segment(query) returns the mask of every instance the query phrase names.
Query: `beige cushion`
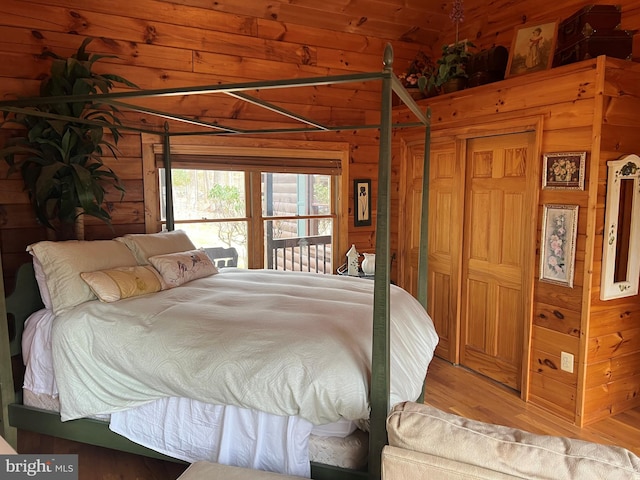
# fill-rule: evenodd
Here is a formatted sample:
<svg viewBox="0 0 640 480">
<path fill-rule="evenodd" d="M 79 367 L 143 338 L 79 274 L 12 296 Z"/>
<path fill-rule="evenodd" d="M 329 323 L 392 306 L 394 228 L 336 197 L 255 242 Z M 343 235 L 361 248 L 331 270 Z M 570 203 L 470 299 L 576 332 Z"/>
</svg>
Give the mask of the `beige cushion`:
<svg viewBox="0 0 640 480">
<path fill-rule="evenodd" d="M 201 461 L 192 464 L 177 480 L 257 480 L 261 479 L 266 480 L 287 480 L 302 479 L 303 477 L 285 475 L 269 472 L 262 471 L 207 462 Z"/>
<path fill-rule="evenodd" d="M 218 273 L 217 269 L 210 258 L 203 249 L 195 250 L 164 255 L 151 256 L 149 260 L 161 275 L 166 285 L 170 288 L 179 286 L 186 282 Z"/>
<path fill-rule="evenodd" d="M 598 480 L 611 479 L 640 480 L 640 459 L 625 449 L 561 437 L 537 435 L 521 430 L 479 422 L 443 412 L 432 407 L 411 402 L 397 404 L 387 419 L 387 426 L 390 446 L 416 451 L 520 478 L 533 479 L 563 479 Z"/>
<path fill-rule="evenodd" d="M 111 240 L 85 241 L 74 241 L 60 242 L 43 241 L 31 245 L 26 248 L 40 262 L 46 281 L 46 285 L 50 296 L 52 310 L 57 315 L 79 304 L 97 299 L 89 287 L 80 277 L 80 273 L 119 267 L 137 265 L 136 259 L 124 244 Z"/>
<path fill-rule="evenodd" d="M 126 298 L 158 292 L 162 289 L 163 282 L 159 273 L 151 265 L 141 266 L 136 265 L 132 267 L 122 267 L 114 269 L 101 270 L 93 272 L 84 272 L 80 274 L 82 279 L 86 282 L 97 297 L 103 302 L 113 302 Z"/>
<path fill-rule="evenodd" d="M 507 480 L 522 477 L 515 477 L 473 465 L 464 464 L 445 458 L 386 445 L 383 449 L 382 456 L 382 480 L 479 480 Z"/>
<path fill-rule="evenodd" d="M 149 264 L 149 257 L 192 250 L 196 248 L 191 241 L 185 232 L 181 230 L 175 230 L 149 234 L 130 234 L 114 239 L 123 243 L 129 248 L 135 257 L 139 265 L 144 265 Z"/>
</svg>

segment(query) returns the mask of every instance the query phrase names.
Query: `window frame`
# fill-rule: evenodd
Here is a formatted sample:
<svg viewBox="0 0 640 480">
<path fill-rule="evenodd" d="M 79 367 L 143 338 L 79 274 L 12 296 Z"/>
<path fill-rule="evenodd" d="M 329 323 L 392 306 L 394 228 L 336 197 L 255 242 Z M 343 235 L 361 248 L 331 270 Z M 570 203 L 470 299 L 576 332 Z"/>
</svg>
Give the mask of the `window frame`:
<svg viewBox="0 0 640 480">
<path fill-rule="evenodd" d="M 336 270 L 343 260 L 340 253 L 345 251 L 348 244 L 348 227 L 349 147 L 348 143 L 265 139 L 211 136 L 195 137 L 171 137 L 170 150 L 172 155 L 188 156 L 191 161 L 181 161 L 177 168 L 197 168 L 237 170 L 246 171 L 245 179 L 247 191 L 247 215 L 253 212 L 259 216 L 248 220 L 257 222 L 256 228 L 249 229 L 250 236 L 247 262 L 250 268 L 262 267 L 264 257 L 264 220 L 271 218 L 262 216 L 260 182 L 260 173 L 265 171 L 260 162 L 265 161 L 273 171 L 283 171 L 287 173 L 321 173 L 332 174 L 335 193 L 331 198 L 331 211 L 335 214 L 332 238 L 335 253 L 332 257 L 332 272 Z M 156 158 L 163 153 L 163 137 L 156 135 L 142 133 L 142 146 L 145 213 L 145 229 L 147 233 L 159 232 L 162 227 L 160 204 L 159 169 Z M 331 159 L 336 167 L 333 173 L 309 170 L 317 163 L 327 165 Z M 259 188 L 253 188 L 256 181 Z"/>
</svg>

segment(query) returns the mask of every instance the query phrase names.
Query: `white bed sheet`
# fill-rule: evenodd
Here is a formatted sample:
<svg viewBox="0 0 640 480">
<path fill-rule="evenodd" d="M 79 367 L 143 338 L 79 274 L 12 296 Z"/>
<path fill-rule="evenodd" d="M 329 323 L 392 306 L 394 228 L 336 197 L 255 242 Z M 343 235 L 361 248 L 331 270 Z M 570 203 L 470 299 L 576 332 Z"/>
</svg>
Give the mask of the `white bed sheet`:
<svg viewBox="0 0 640 480">
<path fill-rule="evenodd" d="M 141 406 L 107 415 L 97 416 L 109 422 L 110 429 L 134 442 L 174 458 L 189 462 L 202 460 L 304 477 L 310 477 L 309 439 L 311 435 L 323 437 L 345 437 L 356 429 L 356 423 L 342 419 L 332 424 L 315 426 L 306 420 L 293 416 L 285 417 L 232 406 L 214 405 L 185 398 L 165 397 Z M 24 389 L 35 394 L 55 398 L 59 396 L 54 374 L 50 340 L 52 324 L 55 318 L 54 311 L 43 309 L 32 314 L 26 322 L 22 340 L 22 350 L 25 366 Z"/>
<path fill-rule="evenodd" d="M 112 303 L 86 302 L 58 316 L 53 323 L 51 342 L 63 421 L 131 408 L 162 397 L 186 397 L 214 404 L 234 405 L 284 416 L 297 415 L 315 424 L 331 423 L 341 418 L 357 421 L 369 419 L 368 387 L 371 370 L 371 353 L 373 282 L 349 277 L 283 271 L 234 269 L 193 281 L 176 288 Z M 418 398 L 437 340 L 434 326 L 421 305 L 404 290 L 391 286 L 391 404 Z"/>
<path fill-rule="evenodd" d="M 309 476 L 309 461 L 307 444 L 310 433 L 325 435 L 341 432 L 346 436 L 353 428 L 353 422 L 348 422 L 349 431 L 345 431 L 344 419 L 338 420 L 338 424 L 314 426 L 296 415 L 282 416 L 234 406 L 213 405 L 184 398 L 163 397 L 134 408 L 119 410 L 111 414 L 111 429 L 131 440 L 168 455 L 188 461 L 205 459 L 230 464 L 307 477 Z M 55 319 L 50 312 L 42 311 L 34 314 L 27 324 L 23 338 L 23 353 L 28 359 L 24 387 L 36 393 L 58 395 L 51 358 L 51 328 Z M 413 370 L 425 372 L 438 340 L 430 320 L 416 301 L 409 297 L 409 317 L 419 323 L 418 334 L 412 331 L 413 338 L 392 338 L 392 349 L 419 360 Z M 341 277 L 327 277 L 337 281 L 338 288 L 347 294 L 339 296 L 338 302 L 349 302 L 354 291 L 360 296 L 370 294 L 373 281 Z M 401 384 L 412 378 L 412 373 L 403 371 L 402 363 L 392 359 L 392 378 Z M 409 395 L 414 400 L 419 394 L 419 388 L 411 393 L 411 386 L 401 385 L 399 398 Z M 409 294 L 396 288 L 392 293 L 392 306 L 394 301 Z M 187 416 L 197 425 L 185 432 Z M 370 343 L 370 326 L 361 333 L 367 338 L 365 343 Z M 371 323 L 371 306 L 366 311 L 366 325 Z M 306 284 L 308 274 L 303 274 L 295 282 Z M 345 321 L 352 319 L 353 311 L 347 308 Z M 211 423 L 217 424 L 225 433 L 211 427 Z M 268 432 L 278 432 L 277 437 L 271 437 Z M 424 372 L 416 385 L 421 386 Z M 412 381 L 416 386 L 415 372 Z M 88 303 L 101 305 L 97 301 Z M 243 449 L 236 448 L 241 444 Z"/>
<path fill-rule="evenodd" d="M 313 424 L 299 417 L 282 417 L 233 406 L 212 405 L 185 398 L 171 397 L 157 400 L 136 408 L 111 414 L 110 429 L 140 444 L 167 455 L 192 463 L 199 460 L 205 460 L 223 464 L 268 471 L 310 478 L 310 467 L 308 443 Z"/>
</svg>

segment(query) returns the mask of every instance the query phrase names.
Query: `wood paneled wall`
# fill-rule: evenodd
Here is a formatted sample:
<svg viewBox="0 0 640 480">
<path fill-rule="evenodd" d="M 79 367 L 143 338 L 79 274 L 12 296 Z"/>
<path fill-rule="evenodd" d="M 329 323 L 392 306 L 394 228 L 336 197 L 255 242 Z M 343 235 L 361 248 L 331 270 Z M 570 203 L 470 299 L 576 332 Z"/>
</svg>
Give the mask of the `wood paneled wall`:
<svg viewBox="0 0 640 480">
<path fill-rule="evenodd" d="M 391 29 L 389 35 L 371 36 L 376 29 L 370 23 L 340 31 L 326 29 L 326 24 L 339 20 L 309 7 L 280 5 L 276 16 L 264 2 L 239 2 L 214 9 L 209 2 L 144 0 L 130 1 L 118 0 L 109 4 L 96 0 L 7 0 L 2 2 L 0 21 L 0 96 L 5 99 L 38 94 L 39 80 L 48 72 L 49 62 L 40 55 L 48 49 L 65 56 L 73 53 L 86 35 L 96 38 L 88 47 L 90 52 L 117 56 L 96 63 L 96 71 L 119 74 L 145 89 L 201 85 L 260 80 L 335 75 L 381 69 L 384 46 L 392 41 L 398 65 L 407 65 L 419 46 L 410 38 L 393 41 L 398 32 Z M 379 93 L 372 84 L 341 86 L 320 90 L 275 90 L 264 94 L 264 98 L 323 122 L 334 124 L 361 124 L 378 111 Z M 109 197 L 113 220 L 112 228 L 88 217 L 86 224 L 87 239 L 107 238 L 126 233 L 145 231 L 140 135 L 126 134 L 119 144 L 121 153 L 118 159 L 107 159 L 106 163 L 125 181 L 127 193 L 121 203 L 115 191 Z M 3 258 L 5 280 L 10 291 L 15 269 L 29 258 L 24 249 L 27 244 L 46 238 L 46 231 L 37 224 L 18 175 L 6 179 L 7 167 L 3 161 L 0 165 L 0 248 Z M 266 112 L 230 98 L 205 106 L 200 98 L 166 98 L 154 106 L 180 114 L 195 114 L 204 120 L 225 122 L 245 128 L 276 122 Z M 345 131 L 323 135 L 290 137 L 324 141 L 347 141 L 351 146 L 350 178 L 373 178 L 376 187 L 378 133 Z M 351 227 L 350 240 L 365 252 L 374 248 L 373 227 Z M 127 114 L 126 122 L 142 122 L 141 115 Z"/>
<path fill-rule="evenodd" d="M 0 98 L 35 95 L 40 79 L 48 70 L 48 61 L 39 55 L 47 49 L 65 56 L 73 52 L 85 36 L 96 37 L 89 50 L 119 57 L 98 63 L 98 70 L 120 74 L 146 89 L 347 73 L 380 70 L 384 44 L 391 42 L 396 53 L 395 70 L 400 74 L 420 48 L 435 58 L 442 44 L 452 42 L 455 30 L 448 17 L 452 2 L 372 0 L 357 2 L 271 1 L 263 0 L 215 2 L 204 0 L 147 0 L 102 2 L 98 0 L 3 0 L 0 14 Z M 582 6 L 581 2 L 526 2 L 466 0 L 464 21 L 460 25 L 460 38 L 472 39 L 479 48 L 511 44 L 514 27 L 532 20 L 567 17 Z M 9 287 L 16 267 L 28 259 L 23 249 L 26 244 L 45 238 L 45 231 L 37 225 L 16 176 L 6 180 L 6 166 L 0 164 L 0 246 Z M 126 135 L 121 144 L 122 156 L 108 164 L 125 179 L 128 192 L 122 204 L 112 195 L 113 228 L 88 220 L 87 238 L 106 238 L 125 233 L 142 231 L 144 209 L 141 178 L 140 143 L 136 136 Z M 285 97 L 292 107 L 312 110 L 319 120 L 356 124 L 378 111 L 378 93 L 363 86 L 336 87 L 323 94 L 275 92 L 267 97 L 274 102 Z M 350 178 L 374 178 L 377 174 L 377 133 L 342 132 L 319 137 L 331 141 L 348 141 L 352 146 Z M 233 119 L 239 126 L 255 125 L 250 118 L 262 124 L 269 119 L 231 100 L 206 109 L 195 100 L 168 99 L 160 106 L 178 113 L 196 113 L 210 119 Z M 373 228 L 351 227 L 348 240 L 364 251 L 374 249 Z M 640 27 L 640 0 L 630 0 L 623 2 L 623 29 Z M 392 249 L 396 246 L 397 226 L 393 226 Z M 398 211 L 397 201 L 393 200 L 394 213 Z"/>
<path fill-rule="evenodd" d="M 459 39 L 466 38 L 475 43 L 478 48 L 489 48 L 495 45 L 502 45 L 509 48 L 513 39 L 514 29 L 531 22 L 562 20 L 567 18 L 586 6 L 596 4 L 615 4 L 621 6 L 622 16 L 621 29 L 636 30 L 640 28 L 640 1 L 635 0 L 609 1 L 591 1 L 569 0 L 560 2 L 551 0 L 543 0 L 536 2 L 501 0 L 465 0 L 465 19 L 460 25 Z M 449 43 L 455 39 L 455 30 L 445 22 L 442 31 L 441 43 Z M 636 35 L 634 46 L 634 58 L 640 58 L 640 38 Z"/>
<path fill-rule="evenodd" d="M 442 44 L 453 42 L 456 32 L 448 17 L 452 2 L 416 0 L 311 1 L 259 0 L 219 2 L 193 0 L 2 0 L 0 7 L 0 99 L 37 94 L 40 79 L 48 70 L 48 61 L 40 55 L 48 49 L 65 56 L 73 52 L 85 36 L 97 37 L 88 50 L 118 56 L 99 63 L 97 69 L 122 75 L 145 89 L 336 74 L 380 70 L 384 45 L 391 41 L 396 53 L 395 71 L 400 74 L 420 48 L 435 58 Z M 578 203 L 581 207 L 575 289 L 570 291 L 539 283 L 536 287 L 532 348 L 531 397 L 561 415 L 587 422 L 638 403 L 640 387 L 640 351 L 637 301 L 599 302 L 598 291 L 583 280 L 597 278 L 600 266 L 588 256 L 601 250 L 605 176 L 599 171 L 597 200 L 585 192 L 572 193 L 570 199 L 548 191 L 541 196 L 541 202 Z M 596 134 L 591 128 L 595 90 L 593 83 L 567 86 L 554 71 L 541 74 L 542 84 L 534 94 L 511 96 L 513 82 L 480 88 L 435 101 L 434 125 L 450 124 L 470 133 L 473 127 L 464 124 L 472 115 L 489 121 L 519 117 L 524 114 L 544 117 L 543 151 L 582 150 L 596 138 L 603 145 L 597 167 L 591 166 L 588 175 L 595 175 L 604 162 L 622 151 L 638 150 L 634 136 L 639 100 L 626 104 L 617 98 L 629 85 L 608 82 L 602 131 Z M 566 18 L 585 5 L 581 1 L 467 0 L 459 37 L 473 41 L 479 48 L 511 44 L 514 28 L 532 21 Z M 20 264 L 29 260 L 24 246 L 46 238 L 46 231 L 37 224 L 19 178 L 6 176 L 7 166 L 0 162 L 0 248 L 7 290 L 11 290 L 14 273 Z M 109 238 L 126 233 L 144 231 L 144 193 L 140 136 L 127 134 L 120 143 L 121 157 L 106 161 L 124 180 L 128 191 L 122 203 L 114 192 L 110 196 L 113 228 L 88 219 L 87 239 Z M 312 112 L 323 122 L 357 123 L 377 113 L 379 103 L 377 90 L 361 85 L 300 93 L 273 91 L 265 97 L 295 109 Z M 305 138 L 350 143 L 350 178 L 371 178 L 376 189 L 378 132 L 344 131 Z M 204 119 L 231 121 L 244 127 L 271 121 L 231 100 L 208 107 L 192 99 L 165 99 L 161 107 L 183 114 L 197 114 Z M 353 227 L 352 213 L 349 219 L 349 243 L 355 243 L 361 252 L 374 249 L 374 227 Z M 622 29 L 640 29 L 640 0 L 622 0 Z M 548 367 L 549 362 L 557 366 L 560 349 L 574 353 L 580 367 L 573 376 Z M 394 158 L 392 188 L 392 217 L 402 219 L 399 202 L 399 162 Z M 587 211 L 597 208 L 597 224 L 587 228 Z M 398 224 L 392 224 L 392 251 L 397 251 Z M 564 322 L 554 320 L 553 311 L 562 306 Z M 634 47 L 634 57 L 640 57 L 640 49 Z M 141 121 L 133 114 L 127 121 Z M 580 292 L 590 289 L 586 299 Z"/>
<path fill-rule="evenodd" d="M 581 426 L 640 405 L 640 295 L 616 300 L 601 301 L 599 297 L 604 229 L 607 162 L 640 150 L 640 140 L 636 133 L 640 117 L 640 64 L 622 61 L 610 61 L 607 65 L 602 58 L 507 80 L 501 83 L 476 87 L 477 95 L 460 93 L 424 101 L 432 107 L 433 141 L 453 143 L 477 136 L 521 131 L 527 120 L 539 130 L 540 152 L 587 151 L 585 190 L 542 190 L 540 178 L 535 180 L 539 189 L 537 207 L 530 220 L 536 226 L 537 258 L 529 265 L 533 283 L 533 309 L 522 319 L 531 336 L 524 341 L 529 344 L 528 384 L 522 385 L 530 401 Z M 538 280 L 540 243 L 543 206 L 549 204 L 579 205 L 573 288 Z M 453 352 L 452 339 L 459 338 L 460 319 L 454 305 L 438 303 L 435 298 L 430 308 L 436 325 L 448 320 L 449 352 Z M 460 206 L 439 227 L 462 225 L 464 212 Z M 452 292 L 439 292 L 437 288 L 448 289 L 448 282 L 431 286 L 432 296 L 459 297 L 460 284 Z M 560 370 L 562 351 L 575 356 L 574 373 Z M 459 272 L 461 258 L 452 258 L 447 271 Z M 464 190 L 464 168 L 454 180 Z M 451 236 L 451 250 L 462 251 L 454 243 L 456 238 Z M 447 358 L 456 363 L 455 353 L 451 353 Z"/>
</svg>

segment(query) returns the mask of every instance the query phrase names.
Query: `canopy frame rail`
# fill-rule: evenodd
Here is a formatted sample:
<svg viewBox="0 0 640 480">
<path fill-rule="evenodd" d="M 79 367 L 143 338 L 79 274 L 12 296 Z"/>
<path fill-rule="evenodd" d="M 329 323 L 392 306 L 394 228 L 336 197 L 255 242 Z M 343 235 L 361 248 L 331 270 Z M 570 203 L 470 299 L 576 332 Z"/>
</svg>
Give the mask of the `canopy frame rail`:
<svg viewBox="0 0 640 480">
<path fill-rule="evenodd" d="M 381 473 L 381 451 L 387 440 L 385 420 L 389 410 L 390 366 L 390 307 L 390 243 L 389 238 L 392 131 L 399 128 L 426 127 L 426 133 L 421 236 L 419 247 L 419 284 L 420 300 L 426 311 L 427 255 L 427 240 L 430 115 L 429 109 L 423 112 L 393 72 L 393 48 L 388 44 L 384 51 L 383 68 L 381 72 L 279 80 L 117 92 L 104 94 L 39 97 L 33 97 L 0 102 L 0 111 L 7 113 L 24 114 L 94 125 L 99 122 L 51 114 L 33 109 L 37 105 L 78 102 L 111 105 L 121 109 L 165 119 L 162 129 L 121 124 L 118 128 L 129 131 L 159 135 L 163 141 L 163 159 L 169 187 L 167 193 L 167 225 L 172 229 L 174 224 L 171 189 L 171 137 L 189 135 L 218 135 L 285 134 L 373 129 L 380 129 L 378 180 L 378 209 L 376 223 L 376 265 L 374 281 L 374 300 L 372 358 L 370 446 L 368 472 L 355 471 L 351 474 L 355 478 L 367 477 L 371 480 L 379 480 Z M 365 125 L 325 125 L 244 92 L 250 91 L 298 87 L 311 87 L 372 81 L 381 82 L 381 113 L 379 122 Z M 132 104 L 130 100 L 162 97 L 210 94 L 221 93 L 263 108 L 301 124 L 299 128 L 241 129 Z M 392 97 L 394 93 L 416 118 L 412 121 L 393 123 Z M 167 120 L 205 128 L 205 131 L 171 131 Z M 1 369 L 11 368 L 3 358 Z M 27 408 L 16 404 L 17 409 Z"/>
</svg>

